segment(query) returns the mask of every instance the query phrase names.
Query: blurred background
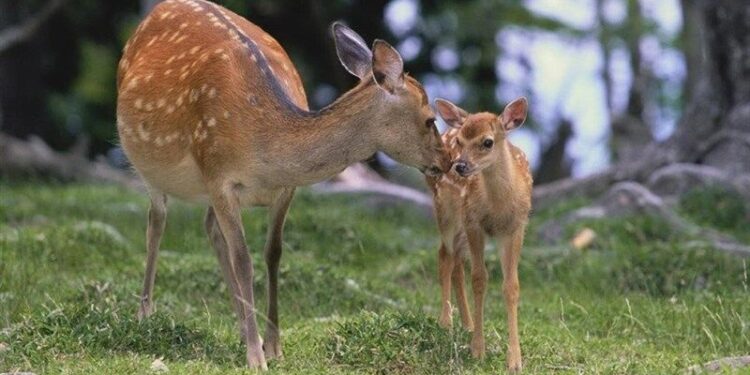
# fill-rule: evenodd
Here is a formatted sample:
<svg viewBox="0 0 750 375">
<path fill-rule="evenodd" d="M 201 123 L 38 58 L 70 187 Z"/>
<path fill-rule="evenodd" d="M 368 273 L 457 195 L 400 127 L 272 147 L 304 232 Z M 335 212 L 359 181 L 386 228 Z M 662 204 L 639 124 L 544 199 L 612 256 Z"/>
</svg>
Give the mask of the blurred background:
<svg viewBox="0 0 750 375">
<path fill-rule="evenodd" d="M 664 139 L 670 135 L 683 106 L 688 83 L 686 57 L 690 55 L 690 24 L 683 21 L 690 13 L 690 1 L 666 0 L 551 0 L 495 1 L 342 0 L 332 1 L 225 0 L 220 3 L 253 21 L 278 39 L 287 50 L 302 75 L 313 109 L 325 106 L 355 83 L 336 60 L 328 27 L 333 20 L 344 20 L 369 42 L 378 37 L 391 42 L 402 54 L 407 70 L 424 84 L 430 98 L 445 97 L 472 111 L 485 110 L 499 112 L 505 104 L 519 95 L 529 96 L 532 112 L 528 124 L 513 135 L 513 140 L 528 153 L 540 183 L 572 175 L 581 176 L 599 170 L 620 157 L 626 157 L 630 146 L 655 138 Z M 35 133 L 55 149 L 66 150 L 82 135 L 89 139 L 88 156 L 106 154 L 115 163 L 122 163 L 116 144 L 114 118 L 116 97 L 115 71 L 122 47 L 144 14 L 158 1 L 100 1 L 90 0 L 50 1 L 37 0 L 13 1 L 0 1 L 0 30 L 22 24 L 52 6 L 56 7 L 28 37 L 0 51 L 0 131 L 22 139 Z"/>
</svg>

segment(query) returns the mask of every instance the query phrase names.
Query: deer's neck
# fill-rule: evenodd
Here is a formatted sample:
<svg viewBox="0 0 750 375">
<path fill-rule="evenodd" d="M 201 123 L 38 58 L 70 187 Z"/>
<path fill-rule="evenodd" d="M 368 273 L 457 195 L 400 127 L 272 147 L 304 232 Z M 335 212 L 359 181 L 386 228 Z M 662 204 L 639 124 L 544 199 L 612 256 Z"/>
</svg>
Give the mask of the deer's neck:
<svg viewBox="0 0 750 375">
<path fill-rule="evenodd" d="M 296 111 L 286 111 L 281 117 L 277 129 L 280 134 L 274 134 L 264 147 L 274 170 L 279 184 L 296 186 L 314 183 L 332 177 L 350 165 L 373 155 L 378 149 L 377 124 L 383 122 L 380 103 L 377 96 L 383 94 L 372 84 L 362 83 L 342 96 L 335 102 L 322 110 L 310 112 Z"/>
<path fill-rule="evenodd" d="M 501 157 L 491 165 L 482 170 L 482 180 L 483 186 L 490 204 L 502 204 L 512 197 L 514 193 L 512 181 L 516 178 L 514 170 L 511 166 L 511 156 L 507 141 L 504 141 L 497 146 L 502 148 L 500 152 Z"/>
</svg>

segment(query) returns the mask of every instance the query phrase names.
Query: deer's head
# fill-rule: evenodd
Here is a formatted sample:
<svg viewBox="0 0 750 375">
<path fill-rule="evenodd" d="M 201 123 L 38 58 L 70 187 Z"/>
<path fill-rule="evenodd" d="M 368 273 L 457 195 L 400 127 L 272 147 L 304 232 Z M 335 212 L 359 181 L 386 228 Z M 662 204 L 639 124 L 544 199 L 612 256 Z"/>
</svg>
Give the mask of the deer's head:
<svg viewBox="0 0 750 375">
<path fill-rule="evenodd" d="M 368 93 L 365 97 L 371 107 L 376 109 L 376 115 L 369 119 L 375 128 L 373 135 L 380 150 L 401 163 L 412 166 L 429 175 L 438 175 L 450 168 L 450 159 L 444 150 L 435 122 L 435 115 L 430 107 L 427 95 L 419 82 L 404 73 L 402 58 L 395 48 L 381 40 L 375 40 L 371 50 L 357 33 L 340 23 L 334 23 L 333 30 L 337 53 L 340 61 L 347 71 L 360 79 L 360 88 Z"/>
<path fill-rule="evenodd" d="M 521 126 L 526 119 L 528 104 L 526 98 L 519 98 L 508 104 L 500 115 L 485 112 L 470 114 L 451 102 L 443 99 L 436 99 L 436 107 L 439 114 L 449 126 L 458 129 L 456 136 L 451 139 L 454 144 L 449 145 L 457 156 L 453 162 L 453 166 L 458 174 L 464 177 L 477 173 L 493 163 L 497 162 L 507 155 L 505 148 L 506 137 L 509 132 Z"/>
</svg>

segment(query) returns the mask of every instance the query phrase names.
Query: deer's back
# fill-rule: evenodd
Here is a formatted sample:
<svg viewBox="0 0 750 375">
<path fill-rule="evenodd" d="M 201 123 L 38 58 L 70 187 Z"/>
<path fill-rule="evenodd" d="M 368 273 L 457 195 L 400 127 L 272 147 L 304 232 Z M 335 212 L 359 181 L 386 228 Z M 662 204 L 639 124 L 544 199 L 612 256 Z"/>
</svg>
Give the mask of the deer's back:
<svg viewBox="0 0 750 375">
<path fill-rule="evenodd" d="M 140 25 L 126 45 L 118 69 L 118 131 L 123 148 L 134 167 L 149 184 L 168 193 L 187 198 L 205 194 L 204 182 L 209 174 L 230 169 L 231 164 L 245 164 L 258 162 L 252 153 L 254 145 L 273 135 L 275 112 L 280 110 L 280 100 L 288 100 L 298 107 L 307 109 L 307 102 L 299 75 L 283 49 L 273 38 L 251 22 L 215 4 L 200 0 L 167 0 L 158 5 Z"/>
</svg>

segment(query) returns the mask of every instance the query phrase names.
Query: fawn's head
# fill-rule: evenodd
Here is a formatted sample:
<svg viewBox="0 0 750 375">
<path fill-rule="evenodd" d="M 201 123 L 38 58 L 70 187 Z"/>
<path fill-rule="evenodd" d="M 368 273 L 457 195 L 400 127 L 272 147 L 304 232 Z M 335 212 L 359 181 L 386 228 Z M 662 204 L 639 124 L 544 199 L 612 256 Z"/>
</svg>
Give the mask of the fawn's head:
<svg viewBox="0 0 750 375">
<path fill-rule="evenodd" d="M 374 134 L 379 150 L 400 162 L 417 168 L 424 173 L 430 175 L 438 175 L 450 168 L 450 157 L 445 153 L 435 122 L 435 115 L 431 108 L 425 91 L 418 81 L 404 73 L 402 58 L 395 48 L 381 40 L 375 40 L 372 49 L 368 48 L 360 36 L 354 31 L 339 23 L 334 23 L 333 30 L 337 53 L 340 61 L 347 71 L 359 78 L 361 90 L 368 90 L 367 103 L 377 109 L 377 116 L 372 119 L 377 122 Z"/>
<path fill-rule="evenodd" d="M 456 136 L 451 140 L 455 143 L 448 146 L 454 149 L 455 160 L 453 166 L 459 175 L 466 177 L 479 172 L 507 155 L 505 151 L 505 142 L 507 133 L 521 126 L 526 119 L 528 104 L 526 99 L 522 97 L 508 104 L 500 115 L 485 112 L 470 114 L 456 105 L 446 100 L 436 99 L 436 107 L 439 114 L 449 126 L 458 129 Z"/>
</svg>

